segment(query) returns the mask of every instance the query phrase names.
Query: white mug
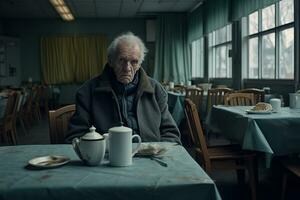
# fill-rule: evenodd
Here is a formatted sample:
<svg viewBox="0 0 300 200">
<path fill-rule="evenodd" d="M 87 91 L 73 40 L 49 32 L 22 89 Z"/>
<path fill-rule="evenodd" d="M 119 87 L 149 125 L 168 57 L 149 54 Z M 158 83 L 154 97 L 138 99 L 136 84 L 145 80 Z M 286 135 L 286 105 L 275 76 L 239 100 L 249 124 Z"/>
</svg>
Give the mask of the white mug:
<svg viewBox="0 0 300 200">
<path fill-rule="evenodd" d="M 170 89 L 174 89 L 174 82 L 169 82 L 169 87 Z"/>
<path fill-rule="evenodd" d="M 141 144 L 141 139 L 139 135 L 132 135 L 132 129 L 127 127 L 121 126 L 117 127 L 114 127 L 109 129 L 109 157 L 110 165 L 115 166 L 121 167 L 124 166 L 128 166 L 132 164 L 132 158 L 138 150 Z M 138 139 L 138 143 L 136 148 L 132 150 L 132 142 L 133 138 L 137 138 Z"/>
<path fill-rule="evenodd" d="M 270 103 L 274 111 L 279 112 L 281 107 L 281 100 L 277 98 L 272 98 L 271 100 L 270 98 Z"/>
</svg>

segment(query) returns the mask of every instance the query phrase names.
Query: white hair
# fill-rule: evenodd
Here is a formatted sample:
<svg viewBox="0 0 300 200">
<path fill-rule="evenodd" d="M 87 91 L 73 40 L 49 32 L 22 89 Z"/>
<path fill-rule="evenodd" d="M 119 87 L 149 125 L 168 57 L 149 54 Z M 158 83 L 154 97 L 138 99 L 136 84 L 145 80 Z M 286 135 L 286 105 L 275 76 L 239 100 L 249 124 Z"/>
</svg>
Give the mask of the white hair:
<svg viewBox="0 0 300 200">
<path fill-rule="evenodd" d="M 139 47 L 141 54 L 139 61 L 140 65 L 143 62 L 148 50 L 143 42 L 139 37 L 135 35 L 131 32 L 127 32 L 127 33 L 122 34 L 117 37 L 112 41 L 107 50 L 108 52 L 108 59 L 110 62 L 116 59 L 116 57 L 118 53 L 118 45 L 122 42 L 124 41 L 129 44 L 137 44 Z"/>
</svg>

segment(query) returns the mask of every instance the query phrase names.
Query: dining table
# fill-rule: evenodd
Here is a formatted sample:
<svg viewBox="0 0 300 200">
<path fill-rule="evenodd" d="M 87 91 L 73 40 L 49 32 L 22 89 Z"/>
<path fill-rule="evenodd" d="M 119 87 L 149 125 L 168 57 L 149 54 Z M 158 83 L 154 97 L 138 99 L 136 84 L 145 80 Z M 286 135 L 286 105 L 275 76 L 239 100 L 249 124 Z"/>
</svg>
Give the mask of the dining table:
<svg viewBox="0 0 300 200">
<path fill-rule="evenodd" d="M 240 144 L 243 149 L 264 152 L 268 158 L 267 164 L 269 165 L 270 159 L 274 156 L 282 156 L 296 153 L 300 153 L 300 136 L 299 132 L 300 128 L 300 109 L 292 109 L 288 107 L 283 107 L 277 112 L 251 112 L 252 106 L 223 106 L 219 105 L 217 106 L 213 106 L 209 114 L 206 122 L 211 131 L 224 135 L 227 139 Z"/>
<path fill-rule="evenodd" d="M 0 156 L 2 161 L 0 165 L 0 199 L 4 200 L 41 199 L 76 199 L 80 200 L 85 199 L 100 199 L 104 200 L 109 199 L 119 200 L 126 199 L 141 199 L 145 200 L 150 199 L 170 199 L 174 200 L 191 199 L 216 200 L 222 199 L 214 182 L 196 162 L 192 158 L 182 146 L 172 143 L 163 142 L 161 143 L 154 143 L 167 149 L 160 159 L 168 165 L 162 165 L 154 160 L 147 157 L 133 157 L 133 165 L 126 167 L 111 167 L 106 155 L 105 158 L 100 165 L 92 167 L 84 165 L 83 163 L 77 156 L 70 144 L 32 145 L 4 146 L 0 147 Z M 59 155 L 68 157 L 70 161 L 64 165 L 52 168 L 44 167 L 38 167 L 28 164 L 28 161 L 34 158 L 49 155 Z"/>
<path fill-rule="evenodd" d="M 186 94 L 177 92 L 169 91 L 168 92 L 168 105 L 169 111 L 171 114 L 177 125 L 178 126 L 179 126 L 181 122 L 184 118 L 185 117 L 184 110 L 184 103 L 185 95 Z"/>
</svg>

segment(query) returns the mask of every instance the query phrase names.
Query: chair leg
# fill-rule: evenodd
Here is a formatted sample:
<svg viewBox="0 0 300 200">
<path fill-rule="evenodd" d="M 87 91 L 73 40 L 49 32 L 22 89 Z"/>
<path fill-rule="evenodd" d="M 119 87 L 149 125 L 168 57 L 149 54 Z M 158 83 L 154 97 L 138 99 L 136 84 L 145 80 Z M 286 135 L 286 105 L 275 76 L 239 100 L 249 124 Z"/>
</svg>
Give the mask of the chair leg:
<svg viewBox="0 0 300 200">
<path fill-rule="evenodd" d="M 243 169 L 239 169 L 237 170 L 236 170 L 238 182 L 240 185 L 245 184 L 245 170 Z"/>
<path fill-rule="evenodd" d="M 287 182 L 287 178 L 288 176 L 286 172 L 284 172 L 283 177 L 282 183 L 282 187 L 281 200 L 284 200 L 285 199 L 285 195 Z"/>
<path fill-rule="evenodd" d="M 249 175 L 249 182 L 251 190 L 251 194 L 252 200 L 256 200 L 257 199 L 256 188 L 256 184 L 257 180 L 255 168 L 256 167 L 254 159 L 246 159 L 248 173 Z"/>
<path fill-rule="evenodd" d="M 11 141 L 9 143 L 13 145 L 17 145 L 17 143 L 16 134 L 14 130 L 12 130 L 14 129 L 10 130 L 7 132 L 8 136 L 8 139 Z"/>
<path fill-rule="evenodd" d="M 26 129 L 24 121 L 20 116 L 19 121 L 20 123 L 23 131 L 25 134 L 26 136 L 28 134 L 27 127 Z"/>
</svg>

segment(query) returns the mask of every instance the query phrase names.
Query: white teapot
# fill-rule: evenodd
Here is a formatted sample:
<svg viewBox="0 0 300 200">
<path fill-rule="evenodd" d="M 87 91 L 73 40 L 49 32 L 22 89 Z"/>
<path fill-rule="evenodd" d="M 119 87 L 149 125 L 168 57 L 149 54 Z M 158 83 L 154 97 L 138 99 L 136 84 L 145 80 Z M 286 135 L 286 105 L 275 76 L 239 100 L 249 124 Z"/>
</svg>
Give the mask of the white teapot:
<svg viewBox="0 0 300 200">
<path fill-rule="evenodd" d="M 91 166 L 95 166 L 100 164 L 104 157 L 105 151 L 105 144 L 106 146 L 105 138 L 101 135 L 95 131 L 96 129 L 93 125 L 89 130 L 91 131 L 87 133 L 78 139 L 79 138 L 74 138 L 72 142 L 73 147 L 76 153 L 81 160 L 87 165 Z"/>
</svg>

